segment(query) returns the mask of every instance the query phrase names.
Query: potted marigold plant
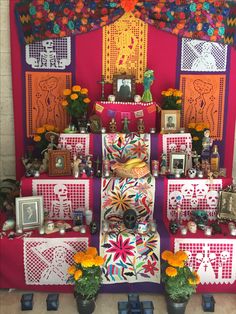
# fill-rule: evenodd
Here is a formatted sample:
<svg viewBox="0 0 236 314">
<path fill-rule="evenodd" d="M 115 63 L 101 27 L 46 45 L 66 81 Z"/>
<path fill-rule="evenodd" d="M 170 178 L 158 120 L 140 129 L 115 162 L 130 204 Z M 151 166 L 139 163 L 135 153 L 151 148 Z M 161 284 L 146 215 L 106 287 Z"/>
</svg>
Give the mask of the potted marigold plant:
<svg viewBox="0 0 236 314">
<path fill-rule="evenodd" d="M 209 124 L 202 122 L 198 122 L 196 123 L 189 123 L 188 126 L 189 131 L 192 137 L 192 150 L 197 152 L 198 155 L 201 155 L 203 147 L 202 140 L 203 142 L 204 132 L 209 129 Z"/>
<path fill-rule="evenodd" d="M 68 282 L 73 283 L 75 287 L 75 295 L 77 303 L 77 308 L 79 313 L 93 313 L 95 306 L 95 299 L 97 295 L 101 285 L 102 281 L 102 277 L 101 266 L 103 265 L 104 261 L 103 257 L 99 256 L 96 247 L 89 247 L 86 252 L 77 252 L 73 258 L 74 262 L 68 269 L 69 279 L 68 277 Z"/>
<path fill-rule="evenodd" d="M 163 97 L 162 106 L 162 110 L 181 110 L 182 106 L 182 91 L 181 91 L 177 89 L 169 88 L 168 90 L 164 91 L 163 90 L 161 94 Z"/>
<path fill-rule="evenodd" d="M 190 297 L 196 290 L 196 286 L 200 283 L 200 279 L 196 271 L 190 269 L 190 268 L 187 264 L 188 255 L 183 251 L 178 251 L 174 253 L 170 251 L 164 251 L 161 256 L 163 261 L 162 264 L 162 281 L 164 284 L 166 294 L 168 314 L 173 314 L 177 313 L 180 314 L 184 314 L 186 309 L 187 303 Z"/>
<path fill-rule="evenodd" d="M 67 111 L 71 117 L 77 119 L 81 127 L 85 121 L 86 121 L 88 109 L 88 105 L 91 101 L 88 97 L 88 89 L 86 88 L 82 88 L 82 87 L 78 85 L 74 85 L 71 89 L 65 89 L 63 92 L 63 96 L 64 94 L 65 98 L 62 102 L 62 105 Z"/>
</svg>

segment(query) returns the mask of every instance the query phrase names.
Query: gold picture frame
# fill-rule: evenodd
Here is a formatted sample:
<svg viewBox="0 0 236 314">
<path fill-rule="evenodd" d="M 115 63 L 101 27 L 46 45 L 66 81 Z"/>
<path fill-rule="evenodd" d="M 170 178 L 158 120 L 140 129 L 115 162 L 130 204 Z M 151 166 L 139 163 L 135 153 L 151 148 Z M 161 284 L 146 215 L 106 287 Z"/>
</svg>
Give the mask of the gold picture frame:
<svg viewBox="0 0 236 314">
<path fill-rule="evenodd" d="M 64 176 L 71 175 L 71 167 L 70 152 L 67 150 L 49 150 L 49 176 Z"/>
<path fill-rule="evenodd" d="M 169 164 L 170 169 L 170 173 L 175 174 L 177 169 L 179 172 L 179 174 L 186 174 L 187 162 L 187 155 L 186 153 L 178 152 L 171 152 L 170 155 L 170 166 Z"/>
<path fill-rule="evenodd" d="M 180 129 L 180 110 L 161 110 L 161 129 L 162 133 L 175 133 L 179 131 Z"/>
<path fill-rule="evenodd" d="M 236 194 L 235 192 L 225 191 L 220 191 L 219 194 L 219 199 L 218 216 L 217 214 L 218 219 L 223 220 L 232 221 L 236 222 Z"/>
<path fill-rule="evenodd" d="M 128 102 L 132 102 L 134 101 L 135 89 L 135 77 L 131 75 L 114 75 L 113 78 L 113 93 L 115 96 L 115 100 L 117 101 Z"/>
</svg>

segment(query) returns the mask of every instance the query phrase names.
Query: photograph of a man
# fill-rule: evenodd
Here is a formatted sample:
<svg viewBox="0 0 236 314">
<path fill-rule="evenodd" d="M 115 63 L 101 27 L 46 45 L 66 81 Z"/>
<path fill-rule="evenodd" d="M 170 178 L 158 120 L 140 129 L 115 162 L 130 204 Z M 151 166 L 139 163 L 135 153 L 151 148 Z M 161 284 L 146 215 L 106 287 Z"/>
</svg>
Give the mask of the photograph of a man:
<svg viewBox="0 0 236 314">
<path fill-rule="evenodd" d="M 38 222 L 37 209 L 37 204 L 35 203 L 31 203 L 33 204 L 23 204 L 22 212 L 23 224 L 29 224 L 36 223 Z"/>
<path fill-rule="evenodd" d="M 118 79 L 117 82 L 118 100 L 122 101 L 126 101 L 130 99 L 131 97 L 131 80 L 129 79 Z"/>
<path fill-rule="evenodd" d="M 174 129 L 176 126 L 175 120 L 175 116 L 171 115 L 168 115 L 166 118 L 166 128 L 169 129 Z"/>
</svg>

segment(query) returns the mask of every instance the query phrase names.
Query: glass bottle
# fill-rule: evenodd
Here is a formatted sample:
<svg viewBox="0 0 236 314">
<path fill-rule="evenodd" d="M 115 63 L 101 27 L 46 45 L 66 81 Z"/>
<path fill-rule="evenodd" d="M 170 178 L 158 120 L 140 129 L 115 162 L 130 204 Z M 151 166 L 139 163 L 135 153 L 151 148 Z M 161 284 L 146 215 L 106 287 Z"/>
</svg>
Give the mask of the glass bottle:
<svg viewBox="0 0 236 314">
<path fill-rule="evenodd" d="M 213 172 L 217 171 L 217 172 L 219 171 L 220 161 L 220 156 L 218 150 L 218 146 L 216 145 L 213 146 L 213 151 L 212 151 L 210 160 L 211 170 Z"/>
</svg>

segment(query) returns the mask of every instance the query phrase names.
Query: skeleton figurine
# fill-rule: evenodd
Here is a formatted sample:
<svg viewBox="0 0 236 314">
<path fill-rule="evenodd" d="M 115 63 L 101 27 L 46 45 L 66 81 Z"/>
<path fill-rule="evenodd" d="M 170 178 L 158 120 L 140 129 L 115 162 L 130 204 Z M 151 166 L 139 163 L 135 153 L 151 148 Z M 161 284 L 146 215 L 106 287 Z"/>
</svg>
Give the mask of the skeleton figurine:
<svg viewBox="0 0 236 314">
<path fill-rule="evenodd" d="M 67 187 L 63 184 L 58 184 L 54 186 L 54 192 L 57 196 L 58 200 L 56 200 L 52 201 L 53 218 L 67 219 L 71 219 L 72 215 L 72 205 L 70 200 L 68 200 L 68 191 Z"/>
<path fill-rule="evenodd" d="M 116 122 L 114 118 L 112 118 L 112 119 L 109 123 L 109 129 L 110 133 L 116 133 L 117 129 L 117 127 Z"/>
</svg>

